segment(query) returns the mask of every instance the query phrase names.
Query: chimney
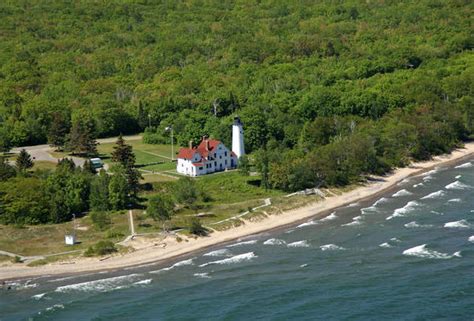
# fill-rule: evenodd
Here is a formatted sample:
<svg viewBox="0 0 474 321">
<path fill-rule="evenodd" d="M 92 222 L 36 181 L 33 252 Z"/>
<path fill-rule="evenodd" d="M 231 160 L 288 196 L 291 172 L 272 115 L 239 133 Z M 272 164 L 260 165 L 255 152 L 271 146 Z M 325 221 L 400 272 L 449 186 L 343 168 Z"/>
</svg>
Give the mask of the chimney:
<svg viewBox="0 0 474 321">
<path fill-rule="evenodd" d="M 193 142 L 191 139 L 189 142 L 189 149 L 192 149 L 193 147 Z"/>
<path fill-rule="evenodd" d="M 203 136 L 203 140 L 205 143 L 205 147 L 206 151 L 209 151 L 210 150 L 209 139 L 208 141 L 208 136 Z"/>
</svg>

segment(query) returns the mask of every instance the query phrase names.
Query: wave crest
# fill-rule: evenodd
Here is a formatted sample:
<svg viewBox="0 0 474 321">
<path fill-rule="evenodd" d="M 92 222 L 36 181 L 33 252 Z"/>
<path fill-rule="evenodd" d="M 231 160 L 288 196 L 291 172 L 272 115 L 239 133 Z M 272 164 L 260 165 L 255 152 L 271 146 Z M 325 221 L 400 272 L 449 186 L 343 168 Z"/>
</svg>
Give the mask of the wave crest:
<svg viewBox="0 0 474 321">
<path fill-rule="evenodd" d="M 462 219 L 462 220 L 445 223 L 444 226 L 446 228 L 470 228 L 471 226 L 471 224 L 464 219 Z"/>
<path fill-rule="evenodd" d="M 287 243 L 283 240 L 274 238 L 270 238 L 272 239 L 269 239 L 262 243 L 265 245 L 284 245 Z"/>
<path fill-rule="evenodd" d="M 423 245 L 416 246 L 403 251 L 403 255 L 409 256 L 413 256 L 421 258 L 438 259 L 450 259 L 454 257 L 461 257 L 461 253 L 460 252 L 456 252 L 451 255 L 433 250 L 427 248 L 427 244 L 421 244 Z"/>
<path fill-rule="evenodd" d="M 222 265 L 238 263 L 252 260 L 252 259 L 257 257 L 254 252 L 250 252 L 241 254 L 232 257 L 221 260 L 215 261 L 213 261 L 199 265 L 199 267 L 204 267 L 210 265 Z"/>
<path fill-rule="evenodd" d="M 398 197 L 409 196 L 413 194 L 414 193 L 407 191 L 409 190 L 403 189 L 393 194 L 392 197 Z"/>
<path fill-rule="evenodd" d="M 463 190 L 467 189 L 472 188 L 471 186 L 463 183 L 458 180 L 456 180 L 456 181 L 445 186 L 446 189 L 451 190 Z"/>
<path fill-rule="evenodd" d="M 305 240 L 301 240 L 303 241 L 298 241 L 287 244 L 288 247 L 308 247 L 310 246 L 308 242 Z"/>
<path fill-rule="evenodd" d="M 341 250 L 345 250 L 345 248 L 343 247 L 338 246 L 334 244 L 328 244 L 320 246 L 320 249 L 323 251 L 328 251 Z"/>
</svg>

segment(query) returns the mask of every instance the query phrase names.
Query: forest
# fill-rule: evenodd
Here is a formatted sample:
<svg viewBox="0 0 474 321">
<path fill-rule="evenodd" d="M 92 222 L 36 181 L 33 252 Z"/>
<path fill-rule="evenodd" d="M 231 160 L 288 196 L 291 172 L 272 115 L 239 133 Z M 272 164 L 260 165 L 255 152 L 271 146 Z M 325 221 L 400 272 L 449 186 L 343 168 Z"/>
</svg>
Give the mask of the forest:
<svg viewBox="0 0 474 321">
<path fill-rule="evenodd" d="M 201 0 L 126 1 L 1 1 L 0 6 L 0 148 L 5 151 L 14 146 L 48 143 L 66 148 L 77 140 L 77 128 L 87 127 L 87 134 L 94 138 L 142 132 L 147 143 L 170 142 L 165 127 L 173 126 L 177 144 L 184 145 L 206 134 L 230 144 L 232 117 L 238 114 L 244 123 L 246 150 L 252 154 L 265 187 L 291 191 L 315 185 L 344 185 L 358 180 L 361 174 L 382 174 L 394 167 L 406 165 L 411 159 L 420 160 L 454 149 L 472 136 L 474 131 L 474 109 L 473 2 L 468 0 L 431 0 L 409 1 L 381 0 L 363 1 Z"/>
</svg>

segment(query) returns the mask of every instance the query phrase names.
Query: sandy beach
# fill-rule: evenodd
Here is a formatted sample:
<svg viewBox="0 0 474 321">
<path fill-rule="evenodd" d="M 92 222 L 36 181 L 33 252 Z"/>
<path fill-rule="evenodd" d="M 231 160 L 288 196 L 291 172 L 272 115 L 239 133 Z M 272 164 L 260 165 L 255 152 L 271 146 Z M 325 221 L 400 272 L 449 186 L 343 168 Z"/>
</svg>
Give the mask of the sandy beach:
<svg viewBox="0 0 474 321">
<path fill-rule="evenodd" d="M 329 197 L 321 201 L 267 218 L 257 222 L 246 221 L 243 225 L 220 232 L 214 232 L 209 237 L 191 238 L 183 238 L 182 242 L 177 242 L 173 237 L 169 237 L 162 241 L 158 240 L 138 238 L 130 243 L 137 250 L 129 254 L 113 256 L 104 260 L 99 258 L 75 258 L 68 262 L 62 262 L 36 267 L 29 267 L 16 264 L 8 266 L 0 267 L 0 280 L 24 278 L 28 277 L 78 273 L 105 270 L 109 270 L 174 259 L 210 247 L 267 231 L 293 225 L 306 220 L 327 215 L 336 208 L 374 197 L 394 187 L 400 182 L 409 177 L 419 175 L 437 166 L 446 166 L 456 162 L 460 162 L 474 154 L 474 141 L 466 144 L 464 148 L 453 151 L 451 154 L 439 156 L 430 161 L 414 163 L 408 167 L 395 170 L 391 174 L 345 193 L 341 195 Z"/>
</svg>

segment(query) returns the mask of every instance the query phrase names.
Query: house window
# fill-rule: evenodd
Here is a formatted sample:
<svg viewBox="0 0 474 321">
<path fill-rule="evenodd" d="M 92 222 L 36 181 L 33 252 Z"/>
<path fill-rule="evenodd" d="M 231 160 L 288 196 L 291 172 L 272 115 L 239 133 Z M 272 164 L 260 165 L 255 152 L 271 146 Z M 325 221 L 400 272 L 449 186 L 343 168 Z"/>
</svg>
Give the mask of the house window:
<svg viewBox="0 0 474 321">
<path fill-rule="evenodd" d="M 204 167 L 199 167 L 199 170 L 202 170 L 203 168 Z"/>
<path fill-rule="evenodd" d="M 225 165 L 227 165 L 227 160 L 225 160 Z"/>
<path fill-rule="evenodd" d="M 219 159 L 222 159 L 222 155 L 220 155 Z"/>
<path fill-rule="evenodd" d="M 215 160 L 214 164 L 217 168 L 217 162 Z"/>
<path fill-rule="evenodd" d="M 224 155 L 225 153 L 225 157 L 227 157 L 227 151 L 225 151 Z"/>
</svg>

